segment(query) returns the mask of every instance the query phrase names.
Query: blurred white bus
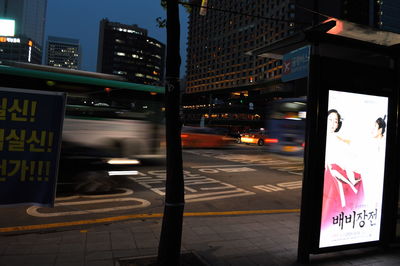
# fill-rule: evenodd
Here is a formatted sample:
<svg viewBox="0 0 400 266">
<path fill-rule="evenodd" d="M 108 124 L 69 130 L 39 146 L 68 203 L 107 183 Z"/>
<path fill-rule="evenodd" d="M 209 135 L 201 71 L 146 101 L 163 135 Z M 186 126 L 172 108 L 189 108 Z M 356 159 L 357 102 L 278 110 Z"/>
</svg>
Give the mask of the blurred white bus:
<svg viewBox="0 0 400 266">
<path fill-rule="evenodd" d="M 96 158 L 101 159 L 125 158 L 141 160 L 151 158 L 164 157 L 164 142 L 163 109 L 164 87 L 131 83 L 118 76 L 98 73 L 65 69 L 24 63 L 8 62 L 1 62 L 0 67 L 0 87 L 19 88 L 49 91 L 62 91 L 67 93 L 67 102 L 62 139 L 61 160 L 66 158 L 71 159 Z"/>
</svg>

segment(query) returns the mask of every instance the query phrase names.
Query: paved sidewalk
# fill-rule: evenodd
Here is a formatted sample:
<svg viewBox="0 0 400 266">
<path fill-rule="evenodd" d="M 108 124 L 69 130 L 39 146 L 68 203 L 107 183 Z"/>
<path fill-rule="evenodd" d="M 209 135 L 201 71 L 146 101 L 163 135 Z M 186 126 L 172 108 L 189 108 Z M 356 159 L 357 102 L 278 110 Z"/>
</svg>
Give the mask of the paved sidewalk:
<svg viewBox="0 0 400 266">
<path fill-rule="evenodd" d="M 92 225 L 66 228 L 62 230 L 12 235 L 0 235 L 0 266 L 108 266 L 118 265 L 117 261 L 124 258 L 154 255 L 157 254 L 158 239 L 160 234 L 161 218 L 154 218 L 143 220 L 133 220 L 105 225 Z M 270 214 L 202 217 L 185 217 L 182 244 L 182 252 L 189 251 L 193 252 L 209 265 L 236 265 L 240 266 L 253 265 L 296 265 L 298 235 L 299 213 L 289 213 L 287 214 Z M 374 248 L 369 248 L 319 255 L 311 255 L 311 265 L 400 265 L 400 249 L 393 248 L 390 252 Z"/>
</svg>

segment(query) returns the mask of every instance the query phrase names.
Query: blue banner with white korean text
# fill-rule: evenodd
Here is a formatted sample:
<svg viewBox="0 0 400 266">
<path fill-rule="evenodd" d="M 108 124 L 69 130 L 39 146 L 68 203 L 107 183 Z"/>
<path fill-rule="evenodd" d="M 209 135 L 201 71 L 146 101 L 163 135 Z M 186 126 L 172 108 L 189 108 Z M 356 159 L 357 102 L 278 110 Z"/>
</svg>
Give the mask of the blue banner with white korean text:
<svg viewBox="0 0 400 266">
<path fill-rule="evenodd" d="M 302 78 L 308 77 L 309 69 L 310 46 L 307 46 L 300 48 L 283 55 L 282 62 L 282 76 L 281 78 L 283 82 L 285 82 Z"/>
<path fill-rule="evenodd" d="M 51 92 L 5 88 L 0 88 L 0 201 L 0 205 L 31 204 L 46 206 L 53 206 L 54 204 L 61 144 L 62 131 L 65 109 L 66 94 L 61 92 Z"/>
</svg>

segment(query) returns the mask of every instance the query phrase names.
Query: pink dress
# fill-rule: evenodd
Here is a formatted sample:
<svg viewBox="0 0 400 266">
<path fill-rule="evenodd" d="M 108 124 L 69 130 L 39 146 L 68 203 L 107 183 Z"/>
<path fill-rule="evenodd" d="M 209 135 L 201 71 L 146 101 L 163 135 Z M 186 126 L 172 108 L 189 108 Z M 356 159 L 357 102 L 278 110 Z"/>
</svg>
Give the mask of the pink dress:
<svg viewBox="0 0 400 266">
<path fill-rule="evenodd" d="M 352 190 L 349 184 L 339 180 L 334 176 L 332 174 L 330 169 L 326 166 L 324 177 L 323 202 L 321 220 L 321 228 L 323 229 L 333 224 L 333 218 L 337 216 L 342 212 L 344 212 L 344 215 L 352 214 L 352 211 L 358 209 L 362 204 L 364 199 L 364 195 L 363 182 L 359 173 L 354 173 L 355 178 L 360 181 L 353 186 L 357 189 L 357 193 Z M 338 165 L 333 163 L 331 166 L 332 170 L 338 171 L 344 178 L 348 179 L 347 172 Z M 340 192 L 340 185 L 343 189 L 343 193 L 345 200 L 345 206 L 342 207 Z"/>
</svg>

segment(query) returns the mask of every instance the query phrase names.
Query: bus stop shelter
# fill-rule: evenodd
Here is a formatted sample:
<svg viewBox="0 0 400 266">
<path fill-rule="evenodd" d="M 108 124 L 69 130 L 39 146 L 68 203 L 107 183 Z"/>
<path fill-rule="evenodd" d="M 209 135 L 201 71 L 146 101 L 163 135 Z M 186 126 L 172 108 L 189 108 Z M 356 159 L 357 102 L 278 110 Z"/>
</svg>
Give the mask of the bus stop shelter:
<svg viewBox="0 0 400 266">
<path fill-rule="evenodd" d="M 320 24 L 306 29 L 273 44 L 251 51 L 252 55 L 282 59 L 283 70 L 282 81 L 300 78 L 307 78 L 307 120 L 304 159 L 304 169 L 298 251 L 298 262 L 309 262 L 310 255 L 362 247 L 386 246 L 399 240 L 398 223 L 399 178 L 400 178 L 398 162 L 400 147 L 399 136 L 400 42 L 400 34 L 383 31 L 336 19 L 332 19 Z M 377 138 L 371 133 L 374 129 L 379 132 L 379 147 L 375 149 Z"/>
</svg>

